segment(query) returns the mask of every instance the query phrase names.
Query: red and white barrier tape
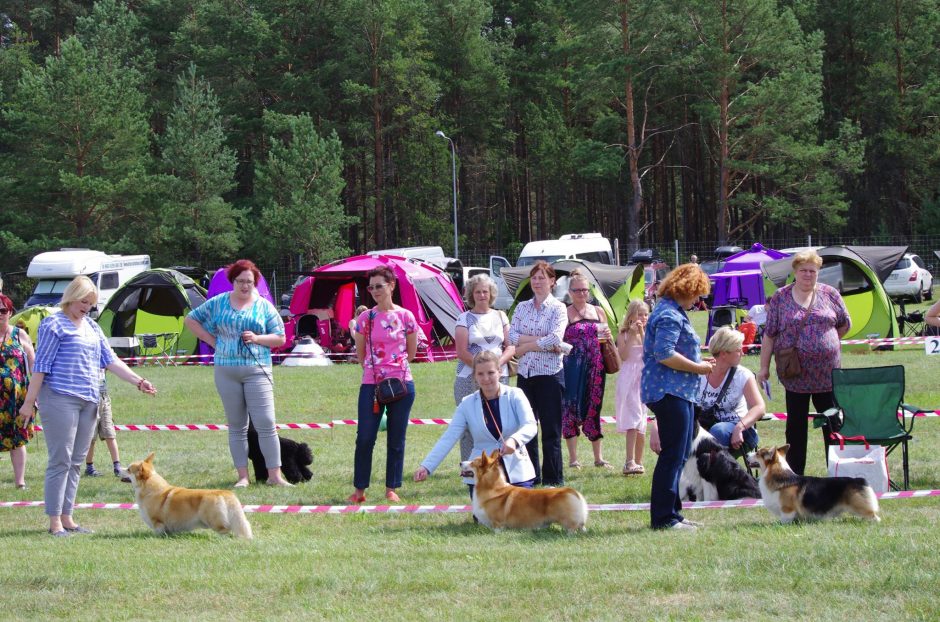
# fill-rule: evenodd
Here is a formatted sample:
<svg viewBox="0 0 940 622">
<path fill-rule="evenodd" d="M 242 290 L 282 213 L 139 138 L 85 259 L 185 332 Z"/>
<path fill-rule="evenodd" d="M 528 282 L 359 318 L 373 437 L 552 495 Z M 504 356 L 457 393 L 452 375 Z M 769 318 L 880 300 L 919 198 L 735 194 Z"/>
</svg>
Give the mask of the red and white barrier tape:
<svg viewBox="0 0 940 622">
<path fill-rule="evenodd" d="M 115 424 L 114 428 L 118 431 L 134 432 L 163 431 L 228 431 L 228 424 Z M 355 426 L 359 423 L 354 419 L 337 419 L 330 422 L 319 423 L 315 422 L 307 423 L 284 423 L 276 424 L 276 429 L 331 429 L 338 426 Z M 449 425 L 452 419 L 440 418 L 414 418 L 409 420 L 409 425 Z M 904 412 L 904 417 L 940 417 L 940 410 L 912 413 Z M 766 413 L 764 421 L 786 421 L 787 413 Z M 605 424 L 616 424 L 616 418 L 608 416 L 602 416 L 600 421 Z M 43 429 L 41 425 L 37 425 L 33 428 L 40 433 Z M 653 420 L 653 416 L 648 419 Z"/>
<path fill-rule="evenodd" d="M 368 513 L 404 514 L 425 514 L 464 513 L 472 511 L 470 505 L 439 505 L 247 505 L 243 506 L 246 513 L 288 514 L 345 514 Z M 683 509 L 728 509 L 762 507 L 764 503 L 759 499 L 741 499 L 739 500 L 683 503 Z M 876 494 L 880 500 L 919 498 L 940 496 L 940 490 L 911 490 Z M 650 503 L 630 503 L 628 504 L 588 504 L 589 511 L 649 511 Z M 73 507 L 80 510 L 92 509 L 109 510 L 137 510 L 136 503 L 78 503 Z M 0 508 L 43 507 L 44 501 L 10 501 L 0 503 Z"/>
</svg>

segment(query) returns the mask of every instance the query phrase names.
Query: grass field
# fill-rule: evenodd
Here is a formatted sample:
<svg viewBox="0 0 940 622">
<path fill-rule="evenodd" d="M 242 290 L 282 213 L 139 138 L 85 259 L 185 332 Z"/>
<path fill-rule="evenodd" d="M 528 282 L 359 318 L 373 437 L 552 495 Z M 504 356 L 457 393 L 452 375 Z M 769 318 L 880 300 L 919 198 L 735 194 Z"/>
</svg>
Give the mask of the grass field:
<svg viewBox="0 0 940 622">
<path fill-rule="evenodd" d="M 249 515 L 257 539 L 243 543 L 205 531 L 169 538 L 153 537 L 133 510 L 84 510 L 75 516 L 97 534 L 58 540 L 45 535 L 46 520 L 39 508 L 0 509 L 0 541 L 8 552 L 0 562 L 0 577 L 9 619 L 290 619 L 517 619 L 833 620 L 852 615 L 866 619 L 940 620 L 940 605 L 934 595 L 939 568 L 936 498 L 883 501 L 883 523 L 874 525 L 850 519 L 781 527 L 762 508 L 688 511 L 687 515 L 708 525 L 696 534 L 649 531 L 647 512 L 594 512 L 585 535 L 568 536 L 557 529 L 495 533 L 472 523 L 468 514 L 428 515 Z M 154 399 L 136 393 L 132 386 L 111 381 L 116 423 L 220 423 L 225 421 L 208 367 L 147 368 L 142 369 L 161 391 Z M 156 467 L 170 482 L 191 487 L 230 487 L 235 479 L 224 432 L 121 432 L 118 437 L 125 464 L 156 450 Z M 314 480 L 291 490 L 255 485 L 237 494 L 245 504 L 341 504 L 351 491 L 354 426 L 290 432 L 284 435 L 310 443 L 315 455 Z M 354 417 L 359 371 L 352 365 L 325 368 L 275 368 L 278 422 L 322 422 Z M 468 496 L 456 473 L 455 453 L 426 483 L 414 484 L 409 476 L 443 430 L 439 425 L 409 428 L 403 503 L 464 504 Z M 845 366 L 906 365 L 907 402 L 927 408 L 940 408 L 935 359 L 912 347 L 901 351 L 845 353 Z M 565 474 L 569 484 L 582 491 L 590 503 L 647 502 L 650 475 L 632 478 L 588 467 Z M 453 363 L 415 365 L 417 395 L 414 417 L 450 417 L 452 410 Z M 940 460 L 936 452 L 940 423 L 935 417 L 917 420 L 911 458 L 912 488 L 940 489 Z M 30 446 L 26 491 L 14 490 L 8 457 L 0 461 L 0 500 L 41 500 L 46 448 L 41 435 Z M 109 476 L 81 479 L 78 502 L 131 502 L 131 487 Z M 624 460 L 623 438 L 610 427 L 604 442 L 607 459 L 619 466 Z M 824 474 L 823 445 L 817 431 L 810 438 L 808 472 Z M 380 499 L 384 474 L 384 443 L 380 434 L 370 499 Z M 763 444 L 782 443 L 783 423 L 760 423 Z M 781 386 L 775 385 L 769 411 L 783 411 Z M 612 414 L 612 377 L 603 414 Z M 97 446 L 99 468 L 107 460 L 104 446 Z M 644 461 L 650 473 L 656 457 L 648 453 Z M 744 363 L 754 369 L 758 357 L 750 356 Z M 588 443 L 582 440 L 582 454 L 589 457 Z"/>
</svg>

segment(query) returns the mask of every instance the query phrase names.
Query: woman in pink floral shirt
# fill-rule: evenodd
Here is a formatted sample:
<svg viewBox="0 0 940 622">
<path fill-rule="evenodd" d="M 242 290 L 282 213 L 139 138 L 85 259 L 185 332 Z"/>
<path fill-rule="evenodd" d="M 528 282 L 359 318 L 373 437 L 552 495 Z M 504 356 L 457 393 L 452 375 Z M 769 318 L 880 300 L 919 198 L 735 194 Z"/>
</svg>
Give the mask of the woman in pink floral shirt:
<svg viewBox="0 0 940 622">
<path fill-rule="evenodd" d="M 803 474 L 806 460 L 809 404 L 811 399 L 818 413 L 834 406 L 831 377 L 833 369 L 841 367 L 841 339 L 850 328 L 850 318 L 839 291 L 832 287 L 817 282 L 822 259 L 814 250 L 797 253 L 792 260 L 795 282 L 777 291 L 766 305 L 767 320 L 762 340 L 760 367 L 757 377 L 758 384 L 768 379 L 770 360 L 773 353 L 786 348 L 797 347 L 802 374 L 792 378 L 781 379 L 786 395 L 787 418 L 786 423 L 786 440 L 790 447 L 787 454 L 787 461 L 796 474 Z"/>
<path fill-rule="evenodd" d="M 365 502 L 365 489 L 369 487 L 372 468 L 372 455 L 381 419 L 381 410 L 375 407 L 375 385 L 382 380 L 393 377 L 401 379 L 409 391 L 405 397 L 386 405 L 387 427 L 386 500 L 396 503 L 401 501 L 395 490 L 402 485 L 406 430 L 415 396 L 415 391 L 409 363 L 416 355 L 418 326 L 412 312 L 393 303 L 393 295 L 397 282 L 394 273 L 387 265 L 370 270 L 368 290 L 376 303 L 375 307 L 360 314 L 356 321 L 355 336 L 357 358 L 363 367 L 363 375 L 358 402 L 358 419 L 354 465 L 354 493 L 347 499 L 351 503 Z"/>
</svg>

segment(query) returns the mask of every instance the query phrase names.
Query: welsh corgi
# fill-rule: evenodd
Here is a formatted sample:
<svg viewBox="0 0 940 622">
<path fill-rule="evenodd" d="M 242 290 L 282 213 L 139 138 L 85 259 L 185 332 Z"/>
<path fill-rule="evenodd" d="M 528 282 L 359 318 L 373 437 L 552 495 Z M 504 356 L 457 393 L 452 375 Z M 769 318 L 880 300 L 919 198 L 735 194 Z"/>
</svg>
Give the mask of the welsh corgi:
<svg viewBox="0 0 940 622">
<path fill-rule="evenodd" d="M 821 519 L 835 517 L 845 512 L 876 522 L 880 521 L 878 500 L 873 490 L 863 478 L 835 477 L 824 478 L 796 475 L 785 460 L 789 445 L 779 447 L 761 448 L 749 455 L 748 460 L 760 470 L 759 484 L 764 506 L 784 523 L 789 523 L 797 519 Z"/>
<path fill-rule="evenodd" d="M 541 489 L 528 489 L 509 485 L 500 462 L 498 449 L 489 456 L 485 453 L 468 463 L 463 463 L 461 467 L 469 467 L 474 472 L 475 482 L 472 505 L 474 515 L 480 523 L 495 530 L 506 528 L 535 529 L 558 523 L 570 533 L 586 530 L 588 510 L 584 497 L 577 491 L 568 487 Z"/>
<path fill-rule="evenodd" d="M 209 528 L 221 534 L 230 533 L 239 538 L 252 539 L 253 534 L 240 502 L 231 491 L 219 490 L 189 489 L 170 485 L 153 468 L 154 452 L 144 460 L 132 463 L 127 470 L 131 476 L 139 511 L 144 522 L 158 535 L 190 531 L 199 527 Z"/>
</svg>

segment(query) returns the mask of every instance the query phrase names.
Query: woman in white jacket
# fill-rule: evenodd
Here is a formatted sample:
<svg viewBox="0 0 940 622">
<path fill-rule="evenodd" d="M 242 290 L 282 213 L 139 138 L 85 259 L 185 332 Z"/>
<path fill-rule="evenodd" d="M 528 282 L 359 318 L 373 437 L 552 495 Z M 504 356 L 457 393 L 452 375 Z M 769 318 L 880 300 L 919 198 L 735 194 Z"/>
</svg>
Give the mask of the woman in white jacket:
<svg viewBox="0 0 940 622">
<path fill-rule="evenodd" d="M 465 397 L 457 408 L 450 424 L 437 443 L 414 473 L 414 481 L 419 482 L 425 480 L 440 464 L 459 440 L 465 429 L 472 435 L 473 445 L 470 460 L 498 449 L 503 456 L 526 451 L 526 443 L 534 437 L 537 431 L 537 426 L 531 406 L 521 390 L 500 383 L 499 357 L 492 352 L 484 351 L 475 356 L 473 362 L 473 373 L 480 390 Z M 513 485 L 531 488 L 535 479 L 535 471 L 530 459 L 512 461 L 514 465 L 506 477 Z M 472 498 L 473 478 L 465 478 L 464 482 L 469 485 Z"/>
</svg>

